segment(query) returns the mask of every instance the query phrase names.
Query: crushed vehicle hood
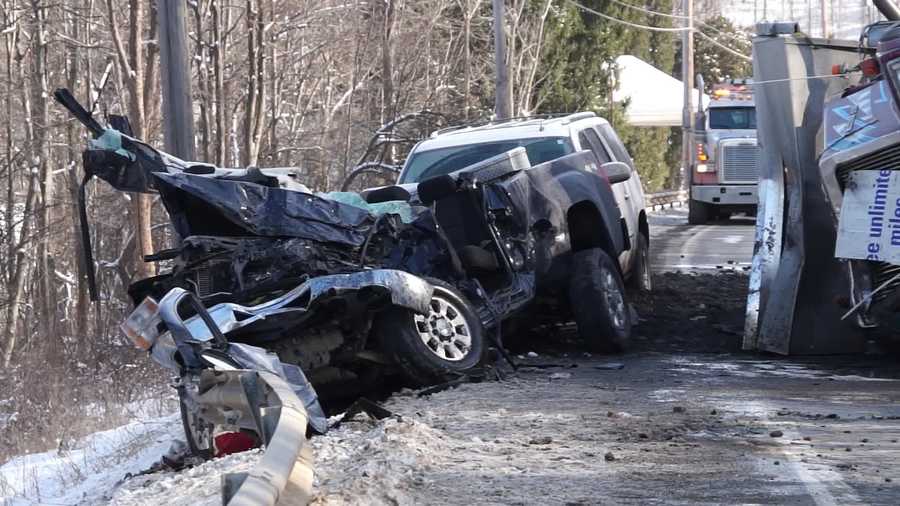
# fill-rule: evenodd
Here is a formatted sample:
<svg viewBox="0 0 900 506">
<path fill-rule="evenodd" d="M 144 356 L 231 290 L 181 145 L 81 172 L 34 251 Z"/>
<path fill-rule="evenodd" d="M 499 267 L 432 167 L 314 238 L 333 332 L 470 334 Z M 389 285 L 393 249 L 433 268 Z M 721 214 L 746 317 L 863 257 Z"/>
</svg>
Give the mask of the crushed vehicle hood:
<svg viewBox="0 0 900 506">
<path fill-rule="evenodd" d="M 321 242 L 335 243 L 358 247 L 364 243 L 376 225 L 379 215 L 355 202 L 351 204 L 305 192 L 185 173 L 155 173 L 156 185 L 177 232 L 182 237 L 200 235 L 278 237 L 295 237 Z M 410 219 L 414 213 L 411 205 L 398 202 L 383 215 L 393 220 Z"/>
</svg>

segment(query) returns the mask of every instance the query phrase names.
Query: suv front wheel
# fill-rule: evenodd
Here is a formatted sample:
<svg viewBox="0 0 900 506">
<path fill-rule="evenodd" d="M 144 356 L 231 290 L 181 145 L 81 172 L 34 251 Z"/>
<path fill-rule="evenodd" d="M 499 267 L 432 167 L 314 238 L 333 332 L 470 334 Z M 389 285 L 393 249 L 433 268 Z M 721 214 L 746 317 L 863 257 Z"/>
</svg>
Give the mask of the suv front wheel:
<svg viewBox="0 0 900 506">
<path fill-rule="evenodd" d="M 615 263 L 606 252 L 599 248 L 594 248 L 573 253 L 573 266 L 569 286 L 569 300 L 580 337 L 590 349 L 603 353 L 614 353 L 624 351 L 630 338 L 631 328 L 631 313 L 625 298 L 625 291 L 622 277 Z"/>
<path fill-rule="evenodd" d="M 394 307 L 379 314 L 374 323 L 373 332 L 384 348 L 411 383 L 423 386 L 443 382 L 465 373 L 481 362 L 484 346 L 484 334 L 481 321 L 469 302 L 456 290 L 442 281 L 426 278 L 434 287 L 428 315 L 421 315 L 407 308 Z"/>
</svg>

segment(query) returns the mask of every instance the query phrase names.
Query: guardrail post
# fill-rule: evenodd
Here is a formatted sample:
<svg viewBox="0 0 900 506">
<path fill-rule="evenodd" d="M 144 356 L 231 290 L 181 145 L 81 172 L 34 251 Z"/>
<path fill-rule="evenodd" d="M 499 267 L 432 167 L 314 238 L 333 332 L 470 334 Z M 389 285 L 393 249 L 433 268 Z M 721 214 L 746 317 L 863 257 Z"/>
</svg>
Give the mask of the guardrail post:
<svg viewBox="0 0 900 506">
<path fill-rule="evenodd" d="M 311 500 L 313 482 L 312 453 L 306 438 L 308 418 L 304 405 L 287 382 L 277 375 L 268 372 L 244 370 L 224 371 L 204 370 L 201 376 L 201 394 L 197 402 L 208 410 L 209 416 L 215 416 L 216 408 L 229 408 L 240 413 L 240 419 L 233 421 L 243 427 L 254 427 L 264 444 L 265 450 L 258 463 L 248 472 L 227 474 L 222 477 L 222 502 L 224 506 L 305 505 Z"/>
</svg>

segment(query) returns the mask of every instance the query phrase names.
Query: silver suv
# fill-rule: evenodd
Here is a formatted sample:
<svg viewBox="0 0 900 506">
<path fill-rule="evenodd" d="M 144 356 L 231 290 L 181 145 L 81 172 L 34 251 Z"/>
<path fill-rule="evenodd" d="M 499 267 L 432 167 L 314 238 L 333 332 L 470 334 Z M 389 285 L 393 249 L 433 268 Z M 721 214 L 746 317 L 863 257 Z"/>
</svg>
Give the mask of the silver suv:
<svg viewBox="0 0 900 506">
<path fill-rule="evenodd" d="M 648 291 L 651 286 L 649 255 L 649 230 L 645 208 L 645 199 L 640 177 L 627 150 L 609 122 L 591 112 L 583 112 L 560 116 L 514 119 L 475 126 L 453 127 L 435 132 L 430 138 L 417 144 L 408 155 L 397 184 L 411 184 L 455 171 L 519 147 L 525 148 L 530 164 L 535 166 L 585 149 L 593 152 L 601 164 L 614 161 L 623 162 L 631 169 L 631 175 L 627 180 L 611 185 L 614 197 L 624 221 L 623 226 L 629 247 L 620 253 L 618 260 L 623 276 L 634 287 Z"/>
</svg>

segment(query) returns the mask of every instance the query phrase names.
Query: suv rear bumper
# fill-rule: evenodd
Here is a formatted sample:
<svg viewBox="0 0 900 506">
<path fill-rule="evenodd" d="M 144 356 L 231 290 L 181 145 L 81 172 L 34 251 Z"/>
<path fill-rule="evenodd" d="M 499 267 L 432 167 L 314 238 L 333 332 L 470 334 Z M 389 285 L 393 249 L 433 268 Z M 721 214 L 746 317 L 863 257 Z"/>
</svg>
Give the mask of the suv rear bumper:
<svg viewBox="0 0 900 506">
<path fill-rule="evenodd" d="M 697 201 L 703 202 L 716 205 L 754 205 L 758 204 L 758 185 L 691 185 L 691 199 Z"/>
</svg>

